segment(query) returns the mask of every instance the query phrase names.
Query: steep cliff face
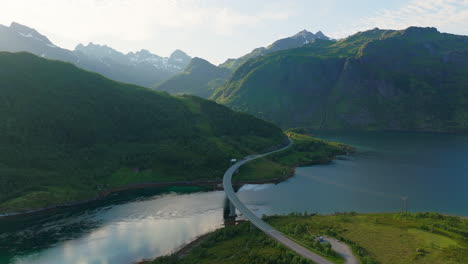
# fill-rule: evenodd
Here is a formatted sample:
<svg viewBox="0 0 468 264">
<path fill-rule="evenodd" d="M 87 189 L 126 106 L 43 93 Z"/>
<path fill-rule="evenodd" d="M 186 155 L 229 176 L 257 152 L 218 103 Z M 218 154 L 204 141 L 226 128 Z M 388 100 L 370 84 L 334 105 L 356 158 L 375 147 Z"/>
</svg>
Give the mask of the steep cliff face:
<svg viewBox="0 0 468 264">
<path fill-rule="evenodd" d="M 224 87 L 216 92 L 213 98 L 236 109 L 248 112 L 274 122 L 283 127 L 303 126 L 316 129 L 361 129 L 447 131 L 468 131 L 468 37 L 439 33 L 435 28 L 420 28 L 412 27 L 405 30 L 397 31 L 376 29 L 356 34 L 336 43 L 324 40 L 312 43 L 302 48 L 283 51 L 249 61 L 238 69 Z"/>
</svg>

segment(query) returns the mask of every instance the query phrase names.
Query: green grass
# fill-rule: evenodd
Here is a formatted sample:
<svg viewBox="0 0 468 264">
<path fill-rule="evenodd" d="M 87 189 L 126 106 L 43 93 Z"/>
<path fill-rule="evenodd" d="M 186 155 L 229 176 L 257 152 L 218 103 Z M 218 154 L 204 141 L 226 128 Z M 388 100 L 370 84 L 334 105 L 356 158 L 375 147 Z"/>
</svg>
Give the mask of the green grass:
<svg viewBox="0 0 468 264">
<path fill-rule="evenodd" d="M 244 223 L 236 226 L 230 226 L 217 231 L 211 234 L 197 247 L 192 250 L 188 256 L 180 259 L 176 256 L 172 256 L 162 257 L 147 263 L 158 264 L 171 264 L 175 263 L 186 264 L 204 264 L 213 263 L 236 264 L 260 264 L 264 263 L 275 264 L 283 263 L 294 264 L 306 264 L 313 263 L 297 255 L 268 237 L 262 232 L 251 227 L 249 223 Z"/>
<path fill-rule="evenodd" d="M 408 229 L 408 231 L 411 235 L 425 243 L 425 247 L 446 248 L 453 246 L 458 246 L 458 243 L 454 240 L 448 237 L 446 237 L 442 235 L 431 233 L 423 230 L 415 229 Z"/>
<path fill-rule="evenodd" d="M 97 74 L 82 70 L 68 63 L 48 60 L 26 53 L 12 53 L 0 52 L 0 138 L 0 213 L 44 207 L 94 197 L 100 192 L 116 186 L 142 182 L 185 181 L 221 179 L 231 157 L 242 157 L 249 154 L 262 152 L 274 146 L 284 144 L 285 136 L 281 130 L 273 125 L 247 114 L 234 112 L 224 106 L 193 96 L 175 96 L 132 85 L 116 82 Z"/>
<path fill-rule="evenodd" d="M 288 216 L 268 216 L 265 220 L 280 231 L 301 242 L 311 247 L 319 247 L 312 237 L 323 234 L 338 238 L 351 246 L 354 252 L 361 260 L 361 264 L 406 264 L 410 263 L 419 264 L 461 264 L 468 263 L 468 221 L 460 218 L 432 213 L 404 214 L 391 213 L 379 214 L 366 214 L 345 213 L 334 215 L 312 215 L 292 214 Z M 294 260 L 285 259 L 285 255 L 293 259 L 294 254 L 286 250 L 257 230 L 251 230 L 249 223 L 244 223 L 237 226 L 229 226 L 212 233 L 198 246 L 193 249 L 187 256 L 180 258 L 176 255 L 156 259 L 152 264 L 162 264 L 221 263 L 308 263 L 296 255 Z M 329 256 L 337 263 L 342 263 L 339 258 Z M 325 252 L 326 248 L 319 248 Z"/>
<path fill-rule="evenodd" d="M 290 130 L 285 133 L 293 140 L 294 144 L 290 149 L 247 163 L 239 169 L 239 173 L 234 176 L 234 181 L 260 181 L 286 177 L 292 175 L 294 168 L 300 165 L 307 165 L 325 163 L 329 162 L 337 155 L 345 154 L 353 151 L 353 148 L 339 143 L 329 142 L 294 132 L 294 130 Z"/>
<path fill-rule="evenodd" d="M 342 239 L 352 241 L 366 250 L 371 257 L 381 264 L 390 263 L 394 264 L 413 263 L 465 263 L 468 259 L 468 221 L 455 217 L 446 217 L 435 213 L 428 217 L 423 214 L 408 215 L 390 214 L 344 214 L 342 215 L 303 217 L 272 217 L 271 222 L 281 230 L 292 224 L 306 226 L 311 234 L 325 233 Z"/>
</svg>

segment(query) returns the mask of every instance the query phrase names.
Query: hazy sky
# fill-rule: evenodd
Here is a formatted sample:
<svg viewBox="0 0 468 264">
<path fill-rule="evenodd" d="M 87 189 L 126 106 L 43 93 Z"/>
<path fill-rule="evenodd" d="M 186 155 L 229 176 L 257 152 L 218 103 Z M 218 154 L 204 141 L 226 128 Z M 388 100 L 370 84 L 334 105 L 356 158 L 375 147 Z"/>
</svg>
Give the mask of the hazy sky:
<svg viewBox="0 0 468 264">
<path fill-rule="evenodd" d="M 440 31 L 468 35 L 468 0 L 389 0 L 385 1 L 367 0 L 329 0 L 323 1 L 303 0 L 71 0 L 0 0 L 0 24 L 8 25 L 13 21 L 30 26 L 49 37 L 53 43 L 72 50 L 78 43 L 92 42 L 107 45 L 124 52 L 146 49 L 161 56 L 167 56 L 175 49 L 182 49 L 192 56 L 198 56 L 217 64 L 230 57 L 238 57 L 257 47 L 265 46 L 280 38 L 292 35 L 303 29 L 315 32 L 321 30 L 327 35 L 334 38 L 345 37 L 358 31 L 377 27 L 382 28 L 401 29 L 412 25 L 437 27 Z"/>
</svg>

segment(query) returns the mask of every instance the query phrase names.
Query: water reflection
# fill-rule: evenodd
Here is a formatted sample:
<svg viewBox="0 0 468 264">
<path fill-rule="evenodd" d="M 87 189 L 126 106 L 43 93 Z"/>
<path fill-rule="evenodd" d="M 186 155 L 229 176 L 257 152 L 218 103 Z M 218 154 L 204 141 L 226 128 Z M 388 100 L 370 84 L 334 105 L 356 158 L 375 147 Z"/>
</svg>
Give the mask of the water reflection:
<svg viewBox="0 0 468 264">
<path fill-rule="evenodd" d="M 17 244 L 1 245 L 15 255 L 9 262 L 20 264 L 26 263 L 49 264 L 78 263 L 89 264 L 124 263 L 128 264 L 140 259 L 151 258 L 169 253 L 200 235 L 211 231 L 223 225 L 222 215 L 224 192 L 206 192 L 184 195 L 166 194 L 121 204 L 87 210 L 78 215 L 74 214 L 58 219 L 43 218 L 39 223 L 23 230 L 2 233 L 2 237 Z M 32 250 L 33 248 L 40 249 L 27 241 L 31 239 L 36 240 L 38 245 L 42 240 L 46 244 L 47 250 Z M 81 233 L 80 237 L 76 237 L 75 233 Z M 65 235 L 70 231 L 70 236 Z"/>
</svg>

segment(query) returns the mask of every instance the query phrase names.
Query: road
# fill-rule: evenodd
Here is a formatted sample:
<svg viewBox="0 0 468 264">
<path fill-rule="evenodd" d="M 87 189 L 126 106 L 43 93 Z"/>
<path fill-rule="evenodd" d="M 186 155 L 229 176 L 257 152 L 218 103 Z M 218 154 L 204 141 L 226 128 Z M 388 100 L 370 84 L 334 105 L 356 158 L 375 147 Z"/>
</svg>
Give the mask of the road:
<svg viewBox="0 0 468 264">
<path fill-rule="evenodd" d="M 332 247 L 332 249 L 345 259 L 345 260 L 344 264 L 359 264 L 359 260 L 354 256 L 350 247 L 346 244 L 342 242 L 336 240 L 336 239 L 324 236 L 323 240 L 330 243 Z"/>
<path fill-rule="evenodd" d="M 258 217 L 241 202 L 234 191 L 232 185 L 232 179 L 233 173 L 243 165 L 248 162 L 286 149 L 292 146 L 293 142 L 289 138 L 289 143 L 286 147 L 273 151 L 259 155 L 249 156 L 242 160 L 232 165 L 225 173 L 223 179 L 223 187 L 228 198 L 234 205 L 251 223 L 271 237 L 280 243 L 294 251 L 298 254 L 318 264 L 332 264 L 334 263 L 313 252 L 303 246 L 292 240 L 282 233 L 278 231 Z"/>
</svg>

